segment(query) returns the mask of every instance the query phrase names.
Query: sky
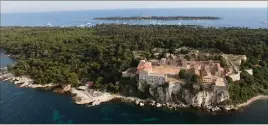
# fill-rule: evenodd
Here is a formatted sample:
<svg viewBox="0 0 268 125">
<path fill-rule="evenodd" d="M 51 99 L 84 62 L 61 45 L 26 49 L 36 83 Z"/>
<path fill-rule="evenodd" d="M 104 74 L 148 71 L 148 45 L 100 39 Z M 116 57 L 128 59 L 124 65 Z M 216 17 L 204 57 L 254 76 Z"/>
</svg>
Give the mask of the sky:
<svg viewBox="0 0 268 125">
<path fill-rule="evenodd" d="M 68 11 L 90 10 L 107 9 L 124 9 L 147 8 L 267 8 L 267 1 L 1 1 L 1 13 L 14 13 L 35 12 Z"/>
</svg>

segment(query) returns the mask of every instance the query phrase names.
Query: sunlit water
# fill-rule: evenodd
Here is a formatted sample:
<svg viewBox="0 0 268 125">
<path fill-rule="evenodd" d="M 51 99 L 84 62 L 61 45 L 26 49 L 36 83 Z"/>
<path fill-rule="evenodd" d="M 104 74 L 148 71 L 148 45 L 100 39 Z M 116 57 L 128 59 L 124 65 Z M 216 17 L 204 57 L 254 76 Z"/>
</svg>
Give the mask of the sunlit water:
<svg viewBox="0 0 268 125">
<path fill-rule="evenodd" d="M 229 27 L 234 26 L 254 28 L 268 28 L 268 24 L 263 23 L 265 22 L 267 23 L 267 8 L 233 8 L 223 8 L 219 9 L 215 8 L 206 9 L 196 8 L 182 8 L 180 9 L 138 9 L 116 10 L 99 10 L 79 11 L 57 12 L 28 13 L 6 14 L 1 14 L 1 26 L 44 26 L 48 25 L 57 26 L 87 26 L 104 23 L 132 24 L 130 25 L 136 24 L 147 25 L 145 24 L 166 25 L 195 25 L 210 26 L 221 27 L 225 26 Z M 167 21 L 145 20 L 115 21 L 92 20 L 97 17 L 120 16 L 126 17 L 133 16 L 144 16 L 142 15 L 151 16 L 214 16 L 224 18 L 220 20 L 189 20 Z"/>
</svg>

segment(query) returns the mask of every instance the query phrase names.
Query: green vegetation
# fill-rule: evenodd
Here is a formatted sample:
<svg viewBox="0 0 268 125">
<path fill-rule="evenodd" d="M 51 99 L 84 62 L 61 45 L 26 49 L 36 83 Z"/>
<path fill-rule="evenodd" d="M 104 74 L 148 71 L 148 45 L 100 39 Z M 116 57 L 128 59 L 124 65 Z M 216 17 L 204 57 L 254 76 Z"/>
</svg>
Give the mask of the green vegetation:
<svg viewBox="0 0 268 125">
<path fill-rule="evenodd" d="M 116 92 L 124 89 L 119 87 L 121 83 L 117 84 L 121 79 L 121 72 L 132 66 L 136 66 L 138 61 L 134 59 L 132 51 L 146 51 L 147 58 L 151 58 L 153 54 L 150 50 L 154 48 L 164 48 L 172 50 L 184 46 L 202 50 L 207 49 L 228 54 L 244 54 L 249 57 L 248 61 L 243 62 L 243 69 L 250 68 L 254 68 L 254 77 L 242 72 L 242 80 L 238 82 L 229 83 L 229 91 L 234 102 L 241 102 L 257 94 L 267 94 L 268 84 L 268 38 L 267 29 L 230 28 L 211 28 L 180 26 L 161 26 L 145 25 L 141 26 L 135 25 L 99 25 L 95 27 L 88 28 L 68 27 L 70 28 L 47 27 L 1 27 L 1 35 L 0 48 L 5 50 L 6 52 L 18 56 L 18 63 L 11 70 L 17 75 L 30 75 L 38 83 L 44 84 L 51 83 L 70 84 L 77 85 L 78 81 L 85 79 L 94 81 L 94 88 L 99 89 L 107 88 L 104 90 Z"/>
<path fill-rule="evenodd" d="M 191 78 L 191 81 L 195 83 L 200 83 L 200 79 L 201 79 L 199 75 L 194 74 Z"/>
<path fill-rule="evenodd" d="M 220 63 L 221 67 L 222 67 L 226 68 L 227 67 L 227 63 L 226 63 L 225 59 L 222 58 L 224 57 L 220 57 L 219 61 L 220 59 Z"/>
<path fill-rule="evenodd" d="M 179 74 L 179 78 L 184 79 L 185 79 L 187 74 L 186 75 L 186 70 L 182 69 L 183 70 L 180 70 Z"/>
<path fill-rule="evenodd" d="M 228 80 L 229 88 L 230 95 L 233 102 L 236 103 L 241 103 L 246 101 L 254 96 L 256 96 L 260 94 L 267 95 L 268 95 L 268 68 L 266 67 L 254 67 L 253 69 L 254 76 L 249 75 L 247 72 L 243 71 L 241 74 L 241 79 L 240 81 L 232 82 L 232 80 Z"/>
</svg>

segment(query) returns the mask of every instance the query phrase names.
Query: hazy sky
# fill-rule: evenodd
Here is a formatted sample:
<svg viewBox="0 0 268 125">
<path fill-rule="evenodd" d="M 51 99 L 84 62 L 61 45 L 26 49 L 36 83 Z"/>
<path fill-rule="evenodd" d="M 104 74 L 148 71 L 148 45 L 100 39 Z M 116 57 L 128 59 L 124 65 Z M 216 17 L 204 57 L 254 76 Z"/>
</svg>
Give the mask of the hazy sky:
<svg viewBox="0 0 268 125">
<path fill-rule="evenodd" d="M 103 9 L 115 9 L 138 8 L 267 8 L 267 1 L 1 1 L 1 13 L 6 13 L 29 12 L 35 12 L 54 11 L 58 11 L 79 10 Z"/>
</svg>

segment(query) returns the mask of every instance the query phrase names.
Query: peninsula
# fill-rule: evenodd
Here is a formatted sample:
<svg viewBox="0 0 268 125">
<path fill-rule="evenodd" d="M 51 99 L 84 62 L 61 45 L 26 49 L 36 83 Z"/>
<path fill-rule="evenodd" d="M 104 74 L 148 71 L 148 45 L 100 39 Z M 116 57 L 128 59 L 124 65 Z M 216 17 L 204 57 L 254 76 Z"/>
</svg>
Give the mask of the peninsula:
<svg viewBox="0 0 268 125">
<path fill-rule="evenodd" d="M 192 107 L 204 109 L 210 111 L 230 110 L 247 105 L 256 100 L 267 98 L 268 92 L 268 49 L 267 44 L 268 39 L 267 29 L 252 29 L 235 27 L 231 28 L 217 28 L 191 27 L 172 25 L 165 26 L 143 25 L 103 25 L 94 26 L 89 28 L 71 27 L 1 27 L 2 40 L 0 41 L 0 45 L 1 50 L 15 58 L 18 61 L 13 65 L 9 65 L 5 68 L 1 69 L 0 79 L 14 82 L 22 87 L 41 88 L 48 88 L 58 92 L 70 92 L 74 97 L 77 104 L 85 104 L 96 105 L 114 99 L 120 99 L 133 102 L 141 106 L 150 105 L 158 107 L 168 107 L 174 109 L 181 107 Z"/>
<path fill-rule="evenodd" d="M 114 21 L 119 20 L 217 20 L 221 19 L 220 17 L 206 16 L 148 16 L 142 15 L 144 16 L 128 17 L 119 17 L 121 16 L 115 17 L 103 17 L 93 18 L 96 20 L 110 20 Z"/>
</svg>

